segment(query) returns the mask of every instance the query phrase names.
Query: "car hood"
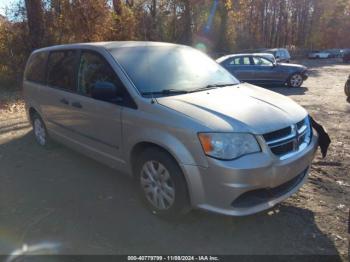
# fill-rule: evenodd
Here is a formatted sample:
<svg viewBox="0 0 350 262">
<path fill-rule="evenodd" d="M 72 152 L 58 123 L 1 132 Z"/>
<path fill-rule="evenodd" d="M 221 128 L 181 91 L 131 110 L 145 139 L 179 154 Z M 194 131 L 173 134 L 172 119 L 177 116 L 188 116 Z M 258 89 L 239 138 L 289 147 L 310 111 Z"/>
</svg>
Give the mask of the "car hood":
<svg viewBox="0 0 350 262">
<path fill-rule="evenodd" d="M 289 69 L 299 70 L 302 71 L 308 68 L 305 67 L 305 66 L 297 64 L 283 63 L 278 63 L 277 65 L 284 68 Z"/>
<path fill-rule="evenodd" d="M 262 134 L 280 129 L 289 126 L 298 122 L 307 116 L 307 111 L 287 97 L 278 94 L 268 90 L 248 84 L 240 84 L 240 85 L 215 89 L 207 91 L 157 98 L 159 104 L 184 114 L 198 122 L 209 129 L 204 131 L 229 132 L 247 132 L 257 134 Z"/>
</svg>

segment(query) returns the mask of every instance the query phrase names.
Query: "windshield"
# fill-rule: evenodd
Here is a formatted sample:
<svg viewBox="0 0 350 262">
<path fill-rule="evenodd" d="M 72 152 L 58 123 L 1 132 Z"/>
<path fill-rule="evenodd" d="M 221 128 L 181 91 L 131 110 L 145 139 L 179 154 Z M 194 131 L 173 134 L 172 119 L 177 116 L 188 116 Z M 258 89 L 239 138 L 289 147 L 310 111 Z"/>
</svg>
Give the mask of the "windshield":
<svg viewBox="0 0 350 262">
<path fill-rule="evenodd" d="M 203 53 L 190 47 L 178 46 L 150 46 L 148 47 L 124 47 L 111 50 L 111 53 L 124 69 L 142 95 L 145 94 L 159 93 L 165 90 L 180 91 L 188 92 L 198 89 L 213 86 L 234 85 L 240 82 L 222 67 Z"/>
</svg>

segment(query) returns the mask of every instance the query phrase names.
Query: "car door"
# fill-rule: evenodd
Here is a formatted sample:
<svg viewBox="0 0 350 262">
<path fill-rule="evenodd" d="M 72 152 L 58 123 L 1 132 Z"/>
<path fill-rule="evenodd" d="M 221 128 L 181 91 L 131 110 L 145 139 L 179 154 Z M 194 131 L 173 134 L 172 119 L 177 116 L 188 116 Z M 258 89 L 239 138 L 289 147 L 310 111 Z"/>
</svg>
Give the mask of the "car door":
<svg viewBox="0 0 350 262">
<path fill-rule="evenodd" d="M 77 93 L 71 96 L 70 100 L 71 108 L 71 119 L 75 119 L 69 127 L 77 134 L 76 139 L 88 149 L 98 154 L 106 160 L 114 163 L 113 165 L 124 162 L 121 158 L 121 140 L 122 124 L 121 115 L 123 106 L 118 101 L 117 96 L 121 101 L 126 91 L 121 81 L 107 60 L 99 52 L 87 50 L 82 50 L 80 56 L 77 77 Z M 101 100 L 93 98 L 92 92 L 98 83 L 104 83 L 116 87 L 116 95 L 109 100 Z"/>
<path fill-rule="evenodd" d="M 254 75 L 254 69 L 252 66 L 250 56 L 240 56 L 238 57 L 233 57 L 226 61 L 226 63 L 225 67 L 237 78 L 241 81 L 251 82 L 255 82 Z"/>
<path fill-rule="evenodd" d="M 33 106 L 38 112 L 45 121 L 47 117 L 43 109 L 46 103 L 47 92 L 51 92 L 49 91 L 46 85 L 46 78 L 47 64 L 48 56 L 49 52 L 39 52 L 31 55 L 28 62 L 24 73 L 23 92 L 26 102 L 29 106 Z"/>
<path fill-rule="evenodd" d="M 253 56 L 252 59 L 253 66 L 255 73 L 254 77 L 257 84 L 273 84 L 277 82 L 279 82 L 279 73 L 276 66 L 269 60 L 263 57 L 259 56 Z"/>
<path fill-rule="evenodd" d="M 51 51 L 49 55 L 47 67 L 47 87 L 37 96 L 40 100 L 41 108 L 43 114 L 46 121 L 47 128 L 57 136 L 64 137 L 69 137 L 73 134 L 69 131 L 69 127 L 74 120 L 71 116 L 72 114 L 72 109 L 69 104 L 70 96 L 75 93 L 76 87 L 75 74 L 78 56 L 78 50 L 59 50 L 55 51 Z"/>
</svg>

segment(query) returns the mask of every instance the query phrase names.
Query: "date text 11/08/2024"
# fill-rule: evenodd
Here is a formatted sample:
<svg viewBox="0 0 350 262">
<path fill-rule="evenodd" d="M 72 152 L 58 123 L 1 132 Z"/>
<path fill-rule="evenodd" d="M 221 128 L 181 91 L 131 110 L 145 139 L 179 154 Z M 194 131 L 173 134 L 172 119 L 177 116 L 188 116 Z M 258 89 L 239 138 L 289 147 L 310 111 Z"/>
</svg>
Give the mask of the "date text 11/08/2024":
<svg viewBox="0 0 350 262">
<path fill-rule="evenodd" d="M 205 255 L 200 255 L 198 256 L 128 256 L 128 261 L 220 261 L 219 257 L 215 256 Z"/>
</svg>

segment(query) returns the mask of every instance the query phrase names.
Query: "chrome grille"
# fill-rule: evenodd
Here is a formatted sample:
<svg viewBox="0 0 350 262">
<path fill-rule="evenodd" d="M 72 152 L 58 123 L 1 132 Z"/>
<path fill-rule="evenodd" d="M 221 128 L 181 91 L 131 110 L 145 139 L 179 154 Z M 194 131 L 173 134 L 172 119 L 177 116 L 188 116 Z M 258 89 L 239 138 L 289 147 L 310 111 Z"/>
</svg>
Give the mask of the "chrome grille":
<svg viewBox="0 0 350 262">
<path fill-rule="evenodd" d="M 312 129 L 310 123 L 309 116 L 303 120 L 295 124 L 285 128 L 279 130 L 264 134 L 263 137 L 270 149 L 274 154 L 282 159 L 288 158 L 292 153 L 299 152 L 303 150 L 308 146 L 311 141 L 312 133 Z"/>
</svg>

